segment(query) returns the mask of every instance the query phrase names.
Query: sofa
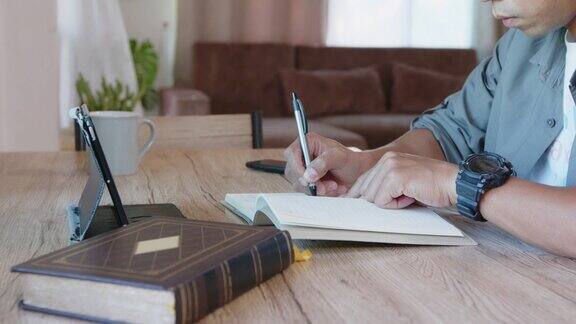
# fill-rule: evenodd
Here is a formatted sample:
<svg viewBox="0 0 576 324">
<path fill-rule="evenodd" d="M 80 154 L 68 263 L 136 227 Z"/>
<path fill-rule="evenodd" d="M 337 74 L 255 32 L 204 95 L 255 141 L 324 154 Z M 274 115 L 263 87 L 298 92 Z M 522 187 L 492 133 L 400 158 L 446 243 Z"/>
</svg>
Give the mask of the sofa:
<svg viewBox="0 0 576 324">
<path fill-rule="evenodd" d="M 205 94 L 209 100 L 209 111 L 213 114 L 248 113 L 255 111 L 262 111 L 264 147 L 285 147 L 295 139 L 297 135 L 290 103 L 290 93 L 295 90 L 301 97 L 310 121 L 309 125 L 310 131 L 332 138 L 346 145 L 364 149 L 377 147 L 387 144 L 407 131 L 412 120 L 425 110 L 437 105 L 447 96 L 461 88 L 467 76 L 477 64 L 476 52 L 470 49 L 365 48 L 295 46 L 284 44 L 244 44 L 201 42 L 194 45 L 192 86 L 162 90 L 162 101 L 166 105 L 160 109 L 167 114 L 187 114 L 186 91 Z"/>
</svg>

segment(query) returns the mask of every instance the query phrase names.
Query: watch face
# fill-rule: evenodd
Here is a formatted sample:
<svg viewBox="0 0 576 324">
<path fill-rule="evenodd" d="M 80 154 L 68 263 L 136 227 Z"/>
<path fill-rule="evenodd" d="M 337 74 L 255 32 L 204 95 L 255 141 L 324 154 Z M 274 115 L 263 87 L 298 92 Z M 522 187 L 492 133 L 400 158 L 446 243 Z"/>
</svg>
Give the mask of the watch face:
<svg viewBox="0 0 576 324">
<path fill-rule="evenodd" d="M 497 172 L 500 168 L 500 162 L 495 157 L 484 155 L 480 155 L 482 156 L 477 156 L 472 158 L 468 163 L 469 169 L 474 172 L 484 174 L 492 174 Z"/>
</svg>

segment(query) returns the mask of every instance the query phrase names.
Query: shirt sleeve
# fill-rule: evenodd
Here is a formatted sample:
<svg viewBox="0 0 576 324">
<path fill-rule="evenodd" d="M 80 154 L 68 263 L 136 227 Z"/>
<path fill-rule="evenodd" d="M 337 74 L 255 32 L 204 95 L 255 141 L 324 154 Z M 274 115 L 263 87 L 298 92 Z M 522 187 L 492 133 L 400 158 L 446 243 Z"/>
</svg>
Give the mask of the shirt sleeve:
<svg viewBox="0 0 576 324">
<path fill-rule="evenodd" d="M 503 66 L 508 49 L 514 37 L 516 30 L 511 30 L 502 37 L 497 44 L 492 56 L 482 61 L 472 72 L 467 79 L 462 89 L 446 98 L 442 104 L 425 112 L 412 122 L 411 129 L 426 129 L 430 130 L 441 147 L 447 160 L 453 163 L 458 163 L 473 153 L 483 152 L 485 134 L 491 110 L 493 98 Z"/>
</svg>

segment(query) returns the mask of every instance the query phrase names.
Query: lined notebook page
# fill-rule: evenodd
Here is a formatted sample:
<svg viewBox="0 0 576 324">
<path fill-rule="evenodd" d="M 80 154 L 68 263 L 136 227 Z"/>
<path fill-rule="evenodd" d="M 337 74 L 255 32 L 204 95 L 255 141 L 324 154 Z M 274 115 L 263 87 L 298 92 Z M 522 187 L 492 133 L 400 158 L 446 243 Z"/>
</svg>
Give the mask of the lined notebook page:
<svg viewBox="0 0 576 324">
<path fill-rule="evenodd" d="M 287 196 L 275 194 L 263 194 L 258 197 L 257 206 L 259 208 L 267 204 L 279 222 L 288 225 L 352 230 L 425 235 L 463 236 L 461 231 L 431 210 L 424 207 L 417 206 L 399 210 L 382 209 L 373 204 L 361 199 L 346 198 L 314 197 L 303 195 L 295 195 Z"/>
<path fill-rule="evenodd" d="M 256 199 L 258 198 L 259 194 L 227 194 L 225 197 L 225 201 L 234 207 L 237 211 L 241 213 L 252 222 L 254 221 Z"/>
<path fill-rule="evenodd" d="M 226 194 L 225 201 L 232 206 L 239 212 L 243 214 L 248 219 L 253 222 L 256 211 L 257 198 L 261 196 L 262 194 L 249 193 L 251 194 Z M 306 195 L 302 193 L 272 193 L 264 195 L 271 196 L 277 196 L 281 197 L 285 199 L 289 197 L 296 197 L 300 196 L 302 197 L 306 197 Z"/>
</svg>

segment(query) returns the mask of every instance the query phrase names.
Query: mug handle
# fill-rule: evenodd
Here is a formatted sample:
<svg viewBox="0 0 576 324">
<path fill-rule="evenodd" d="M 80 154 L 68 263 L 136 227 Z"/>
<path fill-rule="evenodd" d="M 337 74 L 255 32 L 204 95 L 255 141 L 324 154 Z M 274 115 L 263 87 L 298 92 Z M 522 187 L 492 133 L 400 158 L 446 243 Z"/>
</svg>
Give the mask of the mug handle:
<svg viewBox="0 0 576 324">
<path fill-rule="evenodd" d="M 147 119 L 142 119 L 140 123 L 140 126 L 144 125 L 144 124 L 148 126 L 150 133 L 149 137 L 145 144 L 143 146 L 139 151 L 139 158 L 142 159 L 142 158 L 151 147 L 156 138 L 156 132 L 154 123 L 151 120 Z"/>
</svg>

